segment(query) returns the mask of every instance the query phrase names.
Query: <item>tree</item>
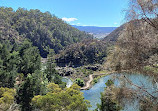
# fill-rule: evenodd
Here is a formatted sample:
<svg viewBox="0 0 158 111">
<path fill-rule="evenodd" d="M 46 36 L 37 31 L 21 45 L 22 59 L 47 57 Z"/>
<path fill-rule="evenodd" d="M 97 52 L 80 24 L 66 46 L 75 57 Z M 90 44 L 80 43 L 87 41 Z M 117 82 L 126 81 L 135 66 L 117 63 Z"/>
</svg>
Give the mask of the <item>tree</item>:
<svg viewBox="0 0 158 111">
<path fill-rule="evenodd" d="M 101 111 L 120 111 L 122 109 L 120 105 L 118 103 L 116 99 L 113 98 L 116 98 L 112 96 L 114 96 L 113 92 L 112 92 L 114 88 L 114 84 L 112 80 L 108 80 L 105 84 L 106 84 L 106 87 L 103 93 L 101 93 L 101 104 L 99 104 L 101 105 L 97 104 L 97 108 L 96 111 L 98 111 L 98 109 Z"/>
<path fill-rule="evenodd" d="M 24 111 L 31 111 L 32 110 L 31 103 L 30 105 L 31 102 L 32 97 L 33 99 L 34 94 L 33 90 L 34 92 L 34 83 L 33 82 L 35 81 L 31 81 L 31 78 L 29 74 L 25 81 L 21 84 L 20 88 L 17 90 L 16 101 L 17 103 L 21 105 L 21 110 Z"/>
<path fill-rule="evenodd" d="M 24 83 L 21 83 L 20 87 L 17 89 L 16 102 L 21 105 L 21 110 L 24 111 L 31 111 L 32 109 L 31 101 L 34 96 L 37 95 L 41 94 L 41 95 L 46 93 L 46 89 L 45 85 L 47 85 L 43 82 L 45 82 L 45 78 L 44 80 L 42 73 L 40 71 L 36 71 L 36 72 L 31 75 L 32 74 L 28 74 L 24 81 L 22 82 Z"/>
<path fill-rule="evenodd" d="M 0 86 L 3 87 L 7 87 L 11 88 L 14 87 L 15 79 L 17 75 L 17 71 L 19 62 L 19 55 L 18 51 L 12 51 L 11 53 L 12 48 L 11 47 L 8 43 L 3 43 L 1 44 L 0 45 L 0 79 L 1 77 L 0 82 Z"/>
<path fill-rule="evenodd" d="M 82 87 L 84 86 L 84 81 L 79 78 L 78 77 L 75 81 L 75 83 Z"/>
<path fill-rule="evenodd" d="M 54 51 L 55 50 L 51 49 L 48 56 L 48 59 L 45 72 L 46 73 L 46 77 L 47 77 L 49 82 L 53 81 L 55 77 L 57 74 L 56 70 L 55 69 L 55 62 L 54 64 L 55 61 L 54 54 L 55 56 Z M 57 82 L 55 79 L 56 83 L 57 83 Z"/>
<path fill-rule="evenodd" d="M 3 104 L 10 104 L 10 105 L 14 102 L 14 98 L 15 94 L 16 93 L 14 89 L 9 88 L 5 88 L 1 87 L 0 90 L 0 105 Z"/>
<path fill-rule="evenodd" d="M 54 93 L 58 93 L 62 91 L 60 87 L 58 87 L 60 86 L 54 83 L 50 83 L 50 85 L 49 83 L 47 87 L 49 92 Z"/>
<path fill-rule="evenodd" d="M 141 19 L 141 18 L 148 23 L 153 27 L 158 30 L 158 20 L 155 18 L 158 18 L 158 1 L 156 0 L 130 0 L 129 9 L 127 12 L 127 13 L 126 17 L 128 21 L 129 21 L 137 19 Z"/>
<path fill-rule="evenodd" d="M 9 88 L 5 88 L 1 87 L 0 90 L 0 110 L 5 111 L 7 111 L 14 102 L 14 98 L 16 91 L 13 89 Z"/>
<path fill-rule="evenodd" d="M 147 74 L 150 76 L 158 78 L 157 77 L 158 71 L 156 66 L 157 62 L 156 63 L 157 59 L 158 50 L 157 46 L 158 42 L 157 34 L 158 28 L 158 0 L 130 0 L 130 4 L 129 9 L 127 12 L 126 18 L 128 22 L 124 26 L 124 30 L 121 32 L 119 37 L 112 54 L 109 57 L 111 67 L 115 69 L 127 70 L 131 72 L 138 72 L 142 73 Z M 138 86 L 134 84 L 128 80 L 125 82 L 128 83 L 133 86 L 138 90 L 131 91 L 133 90 L 123 87 L 125 88 L 120 88 L 117 90 L 125 90 L 123 91 L 117 91 L 121 93 L 117 93 L 116 94 L 116 90 L 113 91 L 109 89 L 109 93 L 110 91 L 112 92 L 119 96 L 118 98 L 127 98 L 127 95 L 129 95 L 133 98 L 139 98 L 140 111 L 141 110 L 149 110 L 156 111 L 158 110 L 157 105 L 157 97 L 154 93 L 150 92 L 150 89 L 146 89 L 142 86 Z M 123 96 L 120 96 L 122 92 Z"/>
<path fill-rule="evenodd" d="M 26 78 L 28 73 L 29 75 L 29 73 L 31 74 L 35 72 L 35 70 L 40 70 L 41 64 L 41 58 L 39 52 L 39 50 L 35 47 L 33 47 L 31 43 L 29 41 L 25 41 L 22 46 L 21 46 L 19 50 L 19 54 L 21 58 L 20 68 L 19 69 L 19 73 L 23 73 Z"/>
<path fill-rule="evenodd" d="M 89 102 L 85 100 L 84 99 L 81 92 L 80 91 L 80 87 L 74 84 L 75 85 L 73 85 L 69 88 L 67 88 L 63 90 L 56 84 L 52 83 L 51 82 L 48 86 L 49 91 L 46 95 L 40 96 L 41 95 L 36 96 L 32 99 L 32 103 L 35 108 L 40 109 L 44 111 L 54 111 L 58 110 L 65 111 L 69 110 L 72 111 L 78 110 L 81 111 L 85 111 L 89 110 L 86 108 L 89 107 Z"/>
</svg>

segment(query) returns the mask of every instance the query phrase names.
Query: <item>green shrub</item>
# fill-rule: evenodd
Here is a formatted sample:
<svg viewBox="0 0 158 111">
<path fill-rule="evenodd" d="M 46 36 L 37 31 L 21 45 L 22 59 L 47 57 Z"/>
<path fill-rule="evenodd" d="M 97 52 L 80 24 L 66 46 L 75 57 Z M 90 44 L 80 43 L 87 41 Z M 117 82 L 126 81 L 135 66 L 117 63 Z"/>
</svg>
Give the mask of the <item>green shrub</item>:
<svg viewBox="0 0 158 111">
<path fill-rule="evenodd" d="M 84 81 L 79 78 L 78 77 L 75 81 L 75 83 L 82 87 L 84 86 Z"/>
<path fill-rule="evenodd" d="M 98 81 L 98 79 L 96 78 L 94 78 L 93 83 L 97 83 Z"/>
</svg>

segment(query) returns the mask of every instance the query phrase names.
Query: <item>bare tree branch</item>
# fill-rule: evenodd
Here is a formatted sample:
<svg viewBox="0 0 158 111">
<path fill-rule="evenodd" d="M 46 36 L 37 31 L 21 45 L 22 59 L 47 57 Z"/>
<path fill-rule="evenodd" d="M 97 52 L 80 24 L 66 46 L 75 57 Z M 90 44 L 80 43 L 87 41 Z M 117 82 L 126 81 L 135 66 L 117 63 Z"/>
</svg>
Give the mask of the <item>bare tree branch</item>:
<svg viewBox="0 0 158 111">
<path fill-rule="evenodd" d="M 145 92 L 151 97 L 155 100 L 156 99 L 158 98 L 154 96 L 148 92 L 148 91 L 141 87 L 135 84 L 133 84 L 124 74 L 124 78 L 128 81 L 127 82 L 136 87 L 144 92 Z"/>
</svg>

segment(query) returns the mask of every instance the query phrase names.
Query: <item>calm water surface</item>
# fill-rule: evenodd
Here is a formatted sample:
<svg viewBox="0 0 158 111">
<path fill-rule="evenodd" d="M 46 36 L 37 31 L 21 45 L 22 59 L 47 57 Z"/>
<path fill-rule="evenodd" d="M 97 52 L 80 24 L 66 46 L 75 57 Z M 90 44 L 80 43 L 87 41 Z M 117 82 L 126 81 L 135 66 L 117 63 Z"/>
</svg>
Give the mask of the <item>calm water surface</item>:
<svg viewBox="0 0 158 111">
<path fill-rule="evenodd" d="M 123 74 L 114 74 L 113 75 L 109 75 L 101 78 L 102 79 L 99 79 L 98 83 L 96 83 L 90 90 L 86 90 L 80 91 L 84 93 L 83 95 L 86 100 L 89 100 L 92 106 L 92 107 L 88 109 L 91 110 L 97 109 L 95 108 L 97 107 L 96 104 L 99 103 L 100 105 L 101 101 L 100 99 L 101 95 L 100 93 L 103 92 L 105 87 L 106 87 L 105 83 L 110 79 L 114 79 L 114 75 L 116 76 L 120 76 L 119 77 Z M 155 91 L 156 87 L 156 85 L 153 85 L 152 82 L 153 79 L 151 77 L 142 75 L 140 74 L 124 74 L 130 81 L 131 79 L 131 82 L 140 86 L 142 86 L 148 90 L 150 92 Z M 138 108 L 139 108 L 138 103 L 138 101 L 137 100 L 132 103 L 132 104 L 127 102 L 127 104 L 125 106 L 123 111 L 139 111 Z M 120 79 L 117 79 L 117 77 L 114 81 L 115 86 L 120 87 L 120 83 L 121 83 Z M 130 86 L 132 85 L 127 85 L 127 87 L 134 88 L 136 87 Z"/>
</svg>

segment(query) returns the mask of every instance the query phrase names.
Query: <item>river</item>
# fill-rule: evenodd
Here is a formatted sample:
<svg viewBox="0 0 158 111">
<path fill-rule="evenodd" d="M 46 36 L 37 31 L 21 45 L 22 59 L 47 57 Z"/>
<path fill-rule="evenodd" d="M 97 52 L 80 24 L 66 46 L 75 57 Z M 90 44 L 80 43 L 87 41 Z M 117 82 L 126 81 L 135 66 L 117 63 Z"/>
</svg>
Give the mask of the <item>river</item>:
<svg viewBox="0 0 158 111">
<path fill-rule="evenodd" d="M 61 81 L 66 83 L 66 87 L 69 87 L 67 88 L 72 87 L 70 86 L 74 83 L 69 79 L 70 78 L 64 77 L 61 79 L 63 80 Z"/>
<path fill-rule="evenodd" d="M 140 74 L 113 74 L 111 75 L 110 75 L 103 77 L 98 80 L 98 84 L 97 82 L 93 87 L 88 90 L 82 90 L 84 98 L 89 101 L 92 106 L 92 107 L 88 109 L 91 110 L 97 109 L 95 108 L 97 107 L 96 104 L 99 103 L 100 105 L 101 101 L 100 99 L 101 95 L 100 93 L 103 92 L 105 87 L 106 87 L 105 83 L 110 79 L 114 79 L 114 82 L 115 86 L 120 87 L 120 85 L 122 81 L 119 81 L 121 80 L 117 78 L 122 76 L 120 75 L 125 75 L 131 82 L 139 86 L 143 86 L 143 88 L 144 88 L 150 93 L 156 90 L 157 88 L 156 84 L 153 84 L 153 78 L 151 77 Z M 138 101 L 137 100 L 131 104 L 127 102 L 125 105 L 124 109 L 121 111 L 139 111 Z M 127 84 L 127 87 L 132 88 L 137 88 L 133 86 L 132 86 L 129 84 Z M 114 78 L 115 75 L 115 80 Z M 69 84 L 68 86 L 70 86 Z M 157 94 L 156 96 L 158 96 Z"/>
</svg>

